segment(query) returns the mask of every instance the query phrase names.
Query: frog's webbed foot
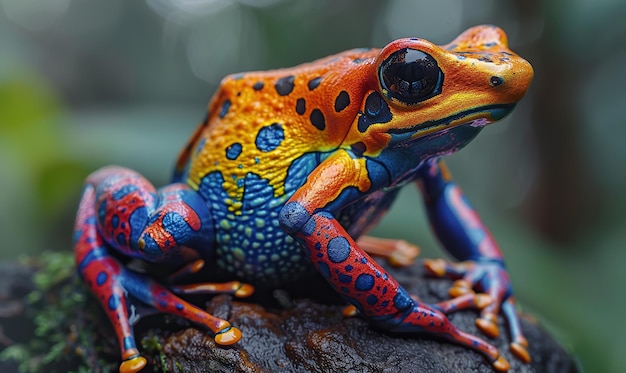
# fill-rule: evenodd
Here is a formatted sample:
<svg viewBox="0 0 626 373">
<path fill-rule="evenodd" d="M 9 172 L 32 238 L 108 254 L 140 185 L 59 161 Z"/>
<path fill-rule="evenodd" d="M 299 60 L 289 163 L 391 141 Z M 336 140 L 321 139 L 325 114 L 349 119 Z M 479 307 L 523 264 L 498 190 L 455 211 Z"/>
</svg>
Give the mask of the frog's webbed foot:
<svg viewBox="0 0 626 373">
<path fill-rule="evenodd" d="M 530 356 L 527 349 L 528 343 L 521 330 L 521 323 L 517 312 L 508 274 L 500 261 L 468 261 L 460 263 L 450 263 L 440 259 L 431 260 L 426 258 L 424 265 L 431 274 L 441 277 L 448 277 L 456 280 L 448 292 L 453 299 L 437 304 L 445 312 L 470 308 L 469 304 L 461 303 L 457 299 L 474 293 L 474 289 L 484 292 L 490 300 L 489 304 L 477 308 L 481 309 L 480 317 L 476 319 L 476 325 L 487 337 L 494 338 L 499 335 L 499 329 L 497 325 L 497 317 L 501 310 L 508 325 L 511 336 L 510 350 L 517 358 L 526 363 L 530 363 Z"/>
<path fill-rule="evenodd" d="M 420 252 L 419 247 L 404 240 L 383 238 L 379 238 L 370 236 L 362 236 L 357 240 L 357 244 L 365 251 L 370 254 L 387 258 L 389 264 L 395 267 L 407 267 L 412 265 Z"/>
<path fill-rule="evenodd" d="M 507 360 L 499 354 L 498 350 L 486 341 L 458 329 L 446 318 L 445 313 L 453 312 L 457 310 L 469 308 L 483 308 L 492 302 L 490 297 L 483 294 L 472 294 L 468 293 L 455 298 L 450 301 L 429 305 L 420 302 L 417 297 L 410 297 L 411 307 L 395 317 L 385 317 L 379 320 L 372 319 L 382 330 L 407 333 L 416 332 L 425 332 L 454 342 L 472 349 L 484 355 L 490 362 L 497 372 L 506 372 L 510 366 Z M 358 308 L 353 305 L 343 307 L 342 314 L 347 317 L 356 316 L 359 312 Z"/>
</svg>

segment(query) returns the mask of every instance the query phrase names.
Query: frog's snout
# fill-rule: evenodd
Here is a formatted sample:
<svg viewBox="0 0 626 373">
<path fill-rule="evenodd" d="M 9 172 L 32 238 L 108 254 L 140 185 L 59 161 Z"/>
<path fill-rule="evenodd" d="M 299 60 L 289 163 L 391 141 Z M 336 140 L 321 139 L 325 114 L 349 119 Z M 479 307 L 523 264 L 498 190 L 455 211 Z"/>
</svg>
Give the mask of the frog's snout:
<svg viewBox="0 0 626 373">
<path fill-rule="evenodd" d="M 534 73 L 533 69 L 529 62 L 522 58 L 516 55 L 510 55 L 510 61 L 504 67 L 496 69 L 488 79 L 488 84 L 494 91 L 499 93 L 503 98 L 508 96 L 508 100 L 512 102 L 518 102 L 524 96 L 532 81 Z"/>
</svg>

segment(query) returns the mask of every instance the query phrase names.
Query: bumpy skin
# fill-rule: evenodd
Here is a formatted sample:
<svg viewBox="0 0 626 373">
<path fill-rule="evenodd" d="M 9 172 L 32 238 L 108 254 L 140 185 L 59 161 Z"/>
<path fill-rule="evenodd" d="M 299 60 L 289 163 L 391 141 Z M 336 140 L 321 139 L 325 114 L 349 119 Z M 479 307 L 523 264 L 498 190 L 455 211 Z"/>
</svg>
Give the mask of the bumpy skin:
<svg viewBox="0 0 626 373">
<path fill-rule="evenodd" d="M 356 49 L 289 69 L 238 74 L 226 77 L 210 103 L 207 116 L 180 156 L 172 184 L 158 190 L 136 172 L 119 167 L 101 169 L 88 177 L 79 208 L 75 233 L 75 250 L 79 273 L 106 309 L 118 335 L 123 359 L 120 372 L 138 372 L 147 363 L 137 350 L 132 331 L 139 304 L 185 317 L 212 329 L 219 344 L 235 343 L 242 335 L 237 329 L 172 294 L 227 291 L 241 297 L 251 294 L 252 286 L 238 282 L 173 286 L 174 278 L 196 271 L 206 259 L 213 261 L 233 279 L 255 284 L 280 285 L 314 268 L 350 303 L 378 327 L 386 331 L 431 334 L 474 349 L 485 356 L 498 371 L 509 367 L 494 347 L 480 339 L 455 329 L 444 313 L 468 307 L 483 308 L 476 324 L 490 336 L 499 333 L 494 320 L 501 309 L 509 324 L 514 354 L 527 362 L 529 358 L 500 249 L 452 179 L 439 157 L 461 149 L 487 125 L 507 115 L 526 92 L 533 75 L 531 66 L 508 49 L 506 35 L 494 26 L 480 26 L 468 30 L 448 45 L 438 46 L 419 38 L 396 40 L 382 49 Z M 430 221 L 443 246 L 463 264 L 427 261 L 431 273 L 459 278 L 451 292 L 457 298 L 435 305 L 426 305 L 414 299 L 355 242 L 381 217 L 396 196 L 399 186 L 416 183 L 422 191 Z M 136 258 L 183 268 L 168 279 L 154 279 L 128 269 L 119 258 Z M 487 302 L 472 293 L 474 288 L 490 295 Z"/>
</svg>

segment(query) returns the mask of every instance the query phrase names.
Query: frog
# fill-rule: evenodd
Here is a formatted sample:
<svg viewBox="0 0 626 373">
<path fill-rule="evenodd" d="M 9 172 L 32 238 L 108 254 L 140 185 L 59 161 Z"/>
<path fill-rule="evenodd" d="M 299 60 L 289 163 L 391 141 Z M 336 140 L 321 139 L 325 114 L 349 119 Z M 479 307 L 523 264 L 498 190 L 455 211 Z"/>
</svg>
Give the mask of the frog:
<svg viewBox="0 0 626 373">
<path fill-rule="evenodd" d="M 209 329 L 217 345 L 230 346 L 239 342 L 243 331 L 184 299 L 191 294 L 226 294 L 245 299 L 259 286 L 279 286 L 312 272 L 320 276 L 371 325 L 385 333 L 430 336 L 472 349 L 485 358 L 496 371 L 507 371 L 511 365 L 490 342 L 456 328 L 446 315 L 457 310 L 479 309 L 475 325 L 488 337 L 498 336 L 497 316 L 503 315 L 508 325 L 512 355 L 527 363 L 531 360 L 501 249 L 453 178 L 442 158 L 463 148 L 490 124 L 505 118 L 527 92 L 534 74 L 531 64 L 508 48 L 507 34 L 495 25 L 479 25 L 466 30 L 448 44 L 438 45 L 418 37 L 401 38 L 381 48 L 358 48 L 290 68 L 233 74 L 224 78 L 208 105 L 207 113 L 176 161 L 171 183 L 158 188 L 139 173 L 121 166 L 107 166 L 87 176 L 81 196 L 75 224 L 73 245 L 78 274 L 103 307 L 112 324 L 120 347 L 120 373 L 138 372 L 148 364 L 136 345 L 133 327 L 142 309 L 179 316 Z M 432 230 L 453 260 L 428 259 L 423 262 L 430 275 L 454 279 L 449 299 L 430 305 L 409 294 L 377 260 L 376 249 L 393 254 L 403 241 L 390 239 L 371 240 L 367 234 L 388 210 L 402 188 L 410 184 L 419 188 Z M 181 279 L 210 264 L 226 275 L 228 281 L 183 283 Z M 156 276 L 132 262 L 166 269 Z"/>
</svg>

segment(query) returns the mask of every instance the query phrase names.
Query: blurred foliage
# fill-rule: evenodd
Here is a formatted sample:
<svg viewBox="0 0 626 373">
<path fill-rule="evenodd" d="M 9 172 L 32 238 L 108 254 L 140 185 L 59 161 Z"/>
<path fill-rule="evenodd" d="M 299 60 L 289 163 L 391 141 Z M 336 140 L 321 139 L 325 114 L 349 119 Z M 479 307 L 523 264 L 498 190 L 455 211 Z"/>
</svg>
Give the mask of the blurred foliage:
<svg viewBox="0 0 626 373">
<path fill-rule="evenodd" d="M 624 102 L 626 51 L 624 43 L 626 3 L 618 0 L 480 1 L 343 0 L 164 0 L 88 2 L 72 0 L 0 0 L 0 212 L 0 258 L 13 258 L 21 254 L 36 255 L 45 249 L 70 251 L 73 218 L 83 179 L 92 170 L 112 162 L 136 169 L 158 185 L 166 184 L 178 152 L 201 118 L 207 102 L 222 76 L 233 72 L 289 66 L 355 47 L 380 46 L 397 37 L 420 36 L 444 44 L 464 29 L 478 23 L 494 23 L 506 29 L 513 49 L 532 62 L 537 75 L 529 93 L 509 119 L 484 131 L 471 145 L 448 160 L 453 173 L 502 245 L 522 308 L 541 318 L 581 360 L 587 371 L 618 372 L 626 363 L 626 326 L 619 312 L 626 306 L 624 295 L 626 250 L 626 196 Z M 416 191 L 408 188 L 376 231 L 379 235 L 405 238 L 422 246 L 426 256 L 442 256 L 429 232 Z"/>
</svg>

